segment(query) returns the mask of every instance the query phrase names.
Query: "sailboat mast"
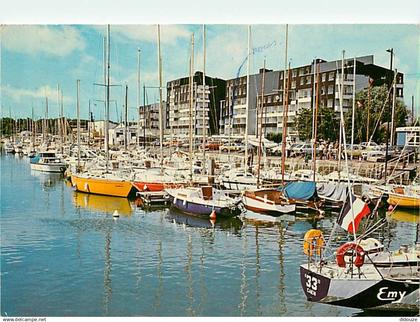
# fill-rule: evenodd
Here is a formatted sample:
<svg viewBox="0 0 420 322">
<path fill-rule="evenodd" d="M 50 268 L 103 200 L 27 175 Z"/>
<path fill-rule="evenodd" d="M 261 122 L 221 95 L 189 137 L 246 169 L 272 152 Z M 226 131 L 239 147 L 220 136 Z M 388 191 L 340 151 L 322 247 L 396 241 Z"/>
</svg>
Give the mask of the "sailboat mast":
<svg viewBox="0 0 420 322">
<path fill-rule="evenodd" d="M 245 121 L 245 143 L 244 141 L 245 147 L 244 164 L 245 174 L 248 170 L 248 115 L 249 111 L 250 95 L 250 70 L 251 48 L 250 50 L 251 42 L 251 27 L 252 26 L 248 25 L 248 35 L 247 64 L 247 73 L 246 80 L 247 84 L 246 93 L 246 100 Z M 229 126 L 229 133 L 230 135 L 231 127 L 231 123 Z M 230 146 L 230 142 L 229 141 L 229 146 Z"/>
<path fill-rule="evenodd" d="M 317 117 L 318 113 L 319 95 L 319 64 L 316 64 L 316 86 L 315 101 L 314 122 L 314 127 L 313 148 L 313 180 L 315 183 L 316 175 L 316 151 L 317 131 Z"/>
<path fill-rule="evenodd" d="M 193 91 L 194 87 L 193 81 L 194 59 L 194 34 L 192 34 L 191 37 L 191 55 L 190 62 L 189 95 L 189 148 L 190 170 L 190 178 L 192 181 L 193 171 L 193 138 L 192 134 L 193 128 Z"/>
<path fill-rule="evenodd" d="M 141 89 L 140 80 L 140 58 L 141 52 L 140 48 L 138 48 L 137 53 L 137 97 L 137 109 L 138 113 L 137 140 L 137 145 L 139 148 L 140 144 L 140 130 L 141 132 L 140 123 L 140 93 Z"/>
<path fill-rule="evenodd" d="M 338 89 L 339 89 L 340 103 L 340 119 L 341 123 L 340 128 L 340 133 L 343 141 L 344 151 L 345 166 L 347 171 L 347 179 L 348 189 L 350 201 L 350 207 L 352 215 L 353 235 L 355 241 L 356 239 L 356 231 L 354 222 L 355 222 L 353 205 L 352 198 L 352 193 L 350 179 L 350 173 L 348 163 L 347 151 L 346 146 L 346 140 L 344 123 L 343 100 L 343 90 L 344 86 L 339 86 Z M 343 49 L 342 56 L 342 84 L 344 84 L 344 58 L 345 52 Z M 340 156 L 339 154 L 339 158 L 340 160 Z"/>
<path fill-rule="evenodd" d="M 67 121 L 65 116 L 64 116 L 63 99 L 63 92 L 61 88 L 60 92 L 61 104 L 61 112 L 63 119 L 62 118 L 63 126 L 62 128 L 63 130 L 64 141 L 66 144 L 67 140 Z"/>
<path fill-rule="evenodd" d="M 62 125 L 61 121 L 62 115 L 61 116 L 60 98 L 60 87 L 58 83 L 57 85 L 57 105 L 59 113 L 59 117 L 57 121 L 58 125 L 58 134 L 60 138 L 60 150 L 61 150 L 63 143 Z"/>
<path fill-rule="evenodd" d="M 286 74 L 288 59 L 287 55 L 288 53 L 288 24 L 286 24 L 285 33 L 285 59 L 284 63 L 283 82 L 283 118 L 282 131 L 282 155 L 281 153 L 282 161 L 282 183 L 284 186 L 284 181 L 286 150 L 286 146 L 287 124 L 287 119 L 288 97 L 288 91 L 287 89 L 288 81 L 286 81 Z M 290 78 L 288 74 L 288 79 Z"/>
<path fill-rule="evenodd" d="M 144 83 L 143 88 L 143 146 L 145 150 L 146 148 L 146 103 L 145 105 L 146 99 L 145 100 L 146 93 L 146 88 Z"/>
<path fill-rule="evenodd" d="M 125 88 L 125 122 L 124 127 L 125 125 L 124 132 L 124 147 L 127 152 L 128 142 L 128 85 L 126 85 Z"/>
<path fill-rule="evenodd" d="M 355 104 L 356 84 L 356 57 L 354 57 L 353 64 L 353 79 L 352 102 L 352 117 L 351 144 L 351 151 L 353 151 L 354 143 L 354 137 L 355 109 Z M 353 152 L 350 157 L 352 161 L 353 157 Z"/>
<path fill-rule="evenodd" d="M 48 99 L 46 95 L 45 100 L 45 113 L 43 129 L 43 142 L 45 145 L 46 140 L 48 123 Z"/>
<path fill-rule="evenodd" d="M 35 128 L 34 113 L 34 109 L 32 104 L 31 117 L 31 122 L 32 138 L 32 144 L 34 148 L 35 145 Z"/>
<path fill-rule="evenodd" d="M 110 89 L 110 26 L 108 23 L 107 28 L 107 36 L 106 38 L 107 42 L 105 54 L 106 62 L 106 99 L 105 122 L 105 127 L 104 131 L 105 137 L 105 143 L 106 165 L 106 171 L 108 171 L 109 153 L 109 111 Z"/>
<path fill-rule="evenodd" d="M 158 49 L 158 65 L 159 87 L 159 119 L 160 141 L 160 162 L 161 174 L 163 171 L 163 107 L 162 96 L 163 98 L 162 91 L 162 74 L 161 57 L 160 36 L 160 25 L 157 26 Z"/>
<path fill-rule="evenodd" d="M 206 119 L 205 114 L 206 108 L 205 110 L 206 103 L 205 105 L 206 97 L 206 83 L 205 79 L 206 71 L 206 35 L 205 26 L 204 23 L 202 28 L 203 36 L 203 84 L 202 111 L 202 132 L 203 138 L 202 142 L 203 158 L 203 165 L 202 163 L 203 174 L 205 173 L 205 169 L 206 159 L 205 152 L 206 132 L 207 130 L 205 122 Z"/>
<path fill-rule="evenodd" d="M 391 119 L 390 144 L 392 148 L 395 144 L 395 119 L 396 91 L 396 81 L 397 69 L 394 69 L 393 77 L 393 81 L 392 100 L 392 106 Z"/>
<path fill-rule="evenodd" d="M 80 148 L 81 150 L 80 143 L 81 145 L 80 138 L 80 105 L 79 101 L 80 85 L 80 80 L 77 80 L 77 147 L 78 145 L 77 154 L 77 167 L 76 172 L 78 173 L 80 169 Z"/>
<path fill-rule="evenodd" d="M 259 137 L 258 156 L 257 177 L 257 188 L 261 187 L 260 186 L 260 170 L 261 164 L 262 144 L 262 128 L 264 104 L 264 94 L 265 78 L 266 60 L 264 59 L 263 71 L 261 87 L 261 91 L 260 110 L 260 117 L 259 128 L 255 129 L 260 132 Z M 258 112 L 255 117 L 258 118 Z"/>
<path fill-rule="evenodd" d="M 338 157 L 338 182 L 342 181 L 341 180 L 341 159 L 342 149 L 343 135 L 343 131 L 340 129 L 345 127 L 344 126 L 344 119 L 340 120 L 340 128 L 339 136 Z M 341 66 L 341 81 L 339 85 L 339 88 L 341 88 L 340 95 L 339 94 L 340 106 L 344 105 L 343 104 L 343 100 L 344 80 L 344 59 L 345 51 L 343 50 Z M 349 176 L 349 172 L 347 175 Z"/>
</svg>

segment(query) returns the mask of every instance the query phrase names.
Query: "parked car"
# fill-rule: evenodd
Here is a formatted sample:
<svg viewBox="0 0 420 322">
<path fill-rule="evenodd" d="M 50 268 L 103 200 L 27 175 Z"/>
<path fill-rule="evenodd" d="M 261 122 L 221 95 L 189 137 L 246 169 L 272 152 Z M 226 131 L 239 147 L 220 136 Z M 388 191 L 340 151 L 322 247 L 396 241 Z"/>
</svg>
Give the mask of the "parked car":
<svg viewBox="0 0 420 322">
<path fill-rule="evenodd" d="M 384 162 L 385 160 L 385 153 L 381 151 L 369 151 L 369 152 L 366 158 L 366 161 L 371 162 Z"/>
<path fill-rule="evenodd" d="M 233 143 L 230 145 L 227 144 L 219 146 L 219 150 L 223 152 L 234 151 L 234 152 L 238 152 L 242 150 L 244 150 L 244 146 L 240 144 L 234 143 Z"/>
<path fill-rule="evenodd" d="M 385 152 L 381 151 L 371 150 L 365 150 L 363 151 L 362 152 L 362 158 L 367 161 L 376 162 L 377 162 L 384 158 L 385 156 Z"/>
<path fill-rule="evenodd" d="M 370 142 L 364 142 L 360 143 L 361 148 L 363 149 L 380 151 L 381 150 L 381 146 L 376 143 L 372 141 Z"/>
<path fill-rule="evenodd" d="M 205 146 L 206 150 L 210 150 L 212 151 L 219 150 L 220 146 L 220 143 L 214 142 L 208 142 Z"/>
<path fill-rule="evenodd" d="M 358 159 L 362 154 L 362 150 L 361 146 L 357 144 L 353 144 L 353 149 L 351 149 L 351 144 L 347 144 L 346 146 L 348 157 L 352 156 L 353 158 Z"/>
</svg>

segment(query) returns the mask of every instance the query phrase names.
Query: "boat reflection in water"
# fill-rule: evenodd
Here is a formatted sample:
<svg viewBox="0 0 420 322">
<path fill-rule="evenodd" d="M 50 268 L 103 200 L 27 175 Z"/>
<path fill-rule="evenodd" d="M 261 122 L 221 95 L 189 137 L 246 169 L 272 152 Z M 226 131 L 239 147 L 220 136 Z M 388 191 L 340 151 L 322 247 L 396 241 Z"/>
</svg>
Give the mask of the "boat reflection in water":
<svg viewBox="0 0 420 322">
<path fill-rule="evenodd" d="M 418 209 L 396 208 L 392 213 L 389 213 L 390 218 L 401 222 L 406 222 L 415 223 L 419 224 L 420 222 L 420 209 L 419 209 Z"/>
<path fill-rule="evenodd" d="M 167 220 L 173 223 L 184 225 L 192 227 L 205 228 L 212 228 L 216 227 L 225 230 L 232 230 L 235 234 L 241 230 L 243 223 L 238 217 L 234 217 L 230 218 L 226 217 L 218 217 L 214 220 L 197 216 L 190 215 L 172 208 L 167 211 L 166 216 Z"/>
<path fill-rule="evenodd" d="M 102 212 L 112 214 L 116 209 L 120 215 L 131 216 L 132 212 L 132 208 L 130 203 L 128 199 L 124 198 L 115 197 L 99 195 L 78 192 L 74 192 L 73 199 L 74 204 L 79 207 L 85 208 L 90 210 L 98 212 Z"/>
<path fill-rule="evenodd" d="M 31 170 L 31 176 L 38 178 L 40 182 L 44 189 L 48 189 L 53 187 L 62 182 L 64 176 L 60 173 L 54 173 L 42 172 Z"/>
</svg>

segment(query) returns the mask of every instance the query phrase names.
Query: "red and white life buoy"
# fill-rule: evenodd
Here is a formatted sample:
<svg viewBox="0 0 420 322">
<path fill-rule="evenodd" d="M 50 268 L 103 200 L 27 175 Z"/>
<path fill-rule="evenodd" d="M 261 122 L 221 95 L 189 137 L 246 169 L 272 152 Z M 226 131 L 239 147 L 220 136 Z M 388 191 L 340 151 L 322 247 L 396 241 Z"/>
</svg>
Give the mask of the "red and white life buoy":
<svg viewBox="0 0 420 322">
<path fill-rule="evenodd" d="M 345 254 L 351 251 L 353 252 L 352 258 L 353 256 L 354 258 L 353 263 L 356 267 L 360 267 L 364 264 L 364 260 L 365 254 L 364 249 L 360 245 L 353 242 L 349 242 L 344 244 L 337 249 L 336 258 L 337 263 L 339 267 L 341 267 L 346 268 Z M 355 252 L 355 256 L 354 256 L 354 252 Z"/>
</svg>

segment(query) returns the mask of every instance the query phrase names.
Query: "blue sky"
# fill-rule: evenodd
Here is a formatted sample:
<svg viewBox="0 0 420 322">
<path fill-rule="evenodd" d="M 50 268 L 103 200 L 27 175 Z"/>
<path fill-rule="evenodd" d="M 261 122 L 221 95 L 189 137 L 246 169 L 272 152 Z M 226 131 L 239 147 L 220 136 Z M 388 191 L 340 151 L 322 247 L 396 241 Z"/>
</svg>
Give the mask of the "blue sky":
<svg viewBox="0 0 420 322">
<path fill-rule="evenodd" d="M 49 116 L 58 116 L 57 97 L 57 83 L 62 88 L 64 96 L 64 110 L 67 117 L 76 117 L 76 79 L 81 80 L 81 118 L 87 118 L 90 99 L 95 119 L 103 118 L 104 105 L 100 101 L 104 96 L 104 88 L 92 85 L 103 82 L 102 48 L 106 25 L 8 25 L 1 28 L 1 98 L 2 116 L 8 116 L 10 110 L 13 118 L 29 116 L 33 105 L 36 118 L 44 114 L 45 96 L 49 99 Z M 419 27 L 415 25 L 388 24 L 384 25 L 289 25 L 289 56 L 292 67 L 310 63 L 316 56 L 328 60 L 340 59 L 342 50 L 350 57 L 374 54 L 375 64 L 389 68 L 389 54 L 386 49 L 393 47 L 395 52 L 395 68 L 405 74 L 405 102 L 411 107 L 411 95 L 415 96 L 416 102 L 420 101 L 420 88 L 418 81 L 420 74 Z M 141 85 L 158 86 L 157 64 L 156 25 L 111 25 L 111 74 L 112 82 L 123 86 L 112 88 L 111 99 L 117 102 L 111 104 L 111 118 L 115 120 L 122 110 L 124 99 L 124 86 L 128 84 L 130 121 L 135 117 L 137 78 L 137 49 L 141 48 Z M 247 27 L 243 25 L 206 25 L 207 34 L 206 71 L 209 76 L 233 79 L 247 54 Z M 202 70 L 202 25 L 161 25 L 161 41 L 164 84 L 169 80 L 188 75 L 191 33 L 195 34 L 195 70 Z M 252 59 L 251 72 L 257 72 L 266 58 L 268 69 L 282 69 L 284 62 L 285 25 L 252 25 L 252 47 L 256 49 Z M 155 102 L 158 96 L 157 89 L 147 89 L 148 103 Z M 140 92 L 141 102 L 144 95 Z M 241 74 L 247 71 L 243 67 Z"/>
</svg>

